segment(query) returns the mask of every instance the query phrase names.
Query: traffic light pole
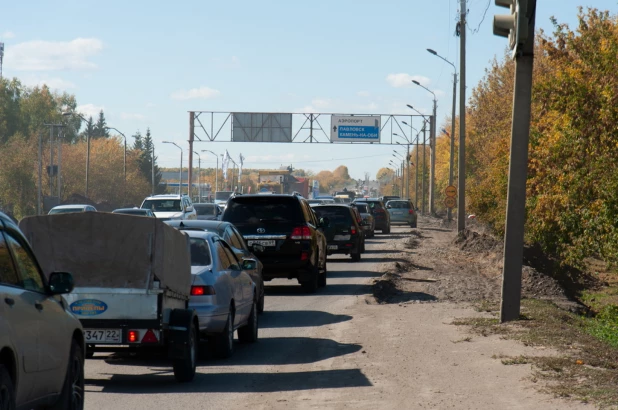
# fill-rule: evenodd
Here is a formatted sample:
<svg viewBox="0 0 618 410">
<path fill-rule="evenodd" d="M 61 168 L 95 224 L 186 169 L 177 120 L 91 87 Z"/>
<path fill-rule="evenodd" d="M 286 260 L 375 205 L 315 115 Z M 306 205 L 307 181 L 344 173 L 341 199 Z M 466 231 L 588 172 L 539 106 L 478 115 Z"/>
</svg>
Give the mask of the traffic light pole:
<svg viewBox="0 0 618 410">
<path fill-rule="evenodd" d="M 528 31 L 527 41 L 515 53 L 515 75 L 511 143 L 506 215 L 502 294 L 500 317 L 501 322 L 511 321 L 519 319 L 520 309 L 522 270 L 525 218 L 526 190 L 531 103 L 534 44 L 534 35 L 536 0 L 529 0 L 527 9 L 529 18 L 528 27 L 517 27 Z"/>
</svg>

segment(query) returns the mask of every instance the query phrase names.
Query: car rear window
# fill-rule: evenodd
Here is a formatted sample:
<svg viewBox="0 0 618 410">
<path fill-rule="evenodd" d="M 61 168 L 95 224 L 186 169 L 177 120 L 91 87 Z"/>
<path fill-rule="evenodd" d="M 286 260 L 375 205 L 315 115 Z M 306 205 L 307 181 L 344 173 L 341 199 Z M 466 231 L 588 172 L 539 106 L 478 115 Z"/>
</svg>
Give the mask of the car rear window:
<svg viewBox="0 0 618 410">
<path fill-rule="evenodd" d="M 213 215 L 214 213 L 214 205 L 212 204 L 194 204 L 194 208 L 196 211 L 197 215 Z"/>
<path fill-rule="evenodd" d="M 210 249 L 205 239 L 199 238 L 190 238 L 191 265 L 192 266 L 207 266 L 211 264 L 211 260 Z"/>
<path fill-rule="evenodd" d="M 369 213 L 366 204 L 355 204 L 356 207 L 360 213 Z"/>
<path fill-rule="evenodd" d="M 315 212 L 320 218 L 327 217 L 331 225 L 343 224 L 348 225 L 352 222 L 350 213 L 350 209 L 345 207 L 331 206 L 321 206 L 313 208 Z"/>
<path fill-rule="evenodd" d="M 398 209 L 409 209 L 412 207 L 411 206 L 410 202 L 406 201 L 389 201 L 388 204 L 389 206 L 390 204 L 391 208 Z"/>
<path fill-rule="evenodd" d="M 278 222 L 299 222 L 303 221 L 303 216 L 299 202 L 295 198 L 279 197 L 261 197 L 237 197 L 228 202 L 224 215 L 223 220 L 234 224 L 241 223 Z"/>
<path fill-rule="evenodd" d="M 151 200 L 145 200 L 141 207 L 143 209 L 150 209 L 154 212 L 181 212 L 181 201 L 172 199 L 153 199 Z"/>
</svg>

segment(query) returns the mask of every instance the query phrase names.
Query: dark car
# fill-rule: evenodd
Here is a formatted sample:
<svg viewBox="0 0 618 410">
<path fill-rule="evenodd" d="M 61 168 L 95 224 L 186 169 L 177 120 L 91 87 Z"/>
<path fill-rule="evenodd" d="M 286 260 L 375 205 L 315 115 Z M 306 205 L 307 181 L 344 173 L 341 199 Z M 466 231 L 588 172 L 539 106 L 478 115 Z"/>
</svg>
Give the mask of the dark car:
<svg viewBox="0 0 618 410">
<path fill-rule="evenodd" d="M 112 213 L 119 214 L 133 215 L 151 217 L 155 217 L 154 213 L 149 209 L 135 208 L 119 208 L 121 209 L 116 209 L 112 211 Z"/>
<path fill-rule="evenodd" d="M 364 234 L 357 218 L 358 211 L 354 208 L 348 205 L 323 205 L 312 207 L 316 214 L 323 220 L 328 220 L 328 224 L 324 229 L 327 241 L 327 247 L 328 255 L 335 254 L 341 254 L 350 255 L 353 261 L 360 261 L 362 252 L 364 251 Z"/>
<path fill-rule="evenodd" d="M 350 205 L 357 209 L 362 219 L 362 223 L 361 225 L 364 231 L 367 238 L 371 238 L 375 236 L 375 221 L 373 216 L 370 211 L 367 203 L 354 202 Z"/>
<path fill-rule="evenodd" d="M 263 265 L 251 251 L 244 239 L 233 224 L 227 222 L 217 221 L 195 220 L 173 221 L 165 221 L 166 224 L 178 229 L 197 229 L 216 233 L 229 244 L 239 261 L 247 259 L 254 259 L 258 260 L 257 267 L 255 270 L 248 270 L 247 272 L 251 277 L 256 286 L 258 296 L 257 305 L 257 309 L 258 313 L 262 313 L 264 309 L 264 292 Z"/>
<path fill-rule="evenodd" d="M 374 198 L 361 198 L 354 201 L 356 203 L 366 203 L 368 208 L 370 212 L 373 216 L 375 221 L 375 228 L 386 234 L 390 233 L 391 226 L 389 213 L 387 212 L 384 204 L 381 200 Z"/>
<path fill-rule="evenodd" d="M 221 219 L 234 224 L 249 246 L 264 265 L 263 278 L 267 281 L 278 278 L 296 279 L 307 292 L 315 292 L 318 287 L 326 286 L 326 240 L 322 230 L 323 226 L 305 199 L 297 195 L 274 194 L 270 195 L 255 194 L 238 196 L 230 198 Z"/>
<path fill-rule="evenodd" d="M 197 214 L 197 220 L 217 220 L 222 213 L 221 208 L 217 205 L 213 203 L 194 203 L 193 205 L 195 210 Z"/>
<path fill-rule="evenodd" d="M 392 195 L 388 196 L 387 195 L 377 198 L 384 203 L 382 204 L 386 204 L 388 201 L 393 200 L 397 200 L 401 199 L 400 196 Z"/>
</svg>

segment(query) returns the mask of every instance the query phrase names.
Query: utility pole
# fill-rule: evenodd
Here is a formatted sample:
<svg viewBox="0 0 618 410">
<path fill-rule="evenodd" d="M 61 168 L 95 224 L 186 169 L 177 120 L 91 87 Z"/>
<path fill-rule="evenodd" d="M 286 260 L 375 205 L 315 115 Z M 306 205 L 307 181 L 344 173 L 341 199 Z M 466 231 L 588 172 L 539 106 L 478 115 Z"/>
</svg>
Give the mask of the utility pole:
<svg viewBox="0 0 618 410">
<path fill-rule="evenodd" d="M 53 196 L 53 165 L 54 161 L 53 157 L 54 153 L 53 144 L 53 134 L 54 124 L 48 124 L 50 127 L 50 163 L 48 175 L 49 179 L 49 197 Z"/>
<path fill-rule="evenodd" d="M 425 196 L 426 188 L 425 190 L 426 162 L 426 125 L 427 123 L 426 120 L 423 126 L 423 157 L 422 180 L 422 212 L 423 216 L 426 212 L 425 203 Z"/>
<path fill-rule="evenodd" d="M 38 157 L 39 161 L 38 168 L 38 182 L 37 203 L 37 215 L 41 215 L 42 188 L 42 135 L 41 131 L 38 131 L 39 142 L 38 151 Z"/>
<path fill-rule="evenodd" d="M 466 74 L 466 69 L 465 65 L 466 61 L 466 11 L 466 0 L 460 0 L 460 21 L 459 25 L 460 45 L 460 118 L 459 154 L 458 157 L 458 232 L 461 233 L 465 230 L 466 220 L 465 197 L 465 126 L 466 104 L 465 94 Z"/>
<path fill-rule="evenodd" d="M 449 186 L 453 186 L 454 178 L 454 147 L 455 131 L 456 97 L 457 75 L 454 71 L 453 80 L 453 98 L 451 123 L 450 148 L 450 153 L 449 176 Z M 452 208 L 448 207 L 447 210 L 447 218 L 449 222 L 452 221 Z"/>
<path fill-rule="evenodd" d="M 507 16 L 496 16 L 494 20 L 494 34 L 508 36 L 515 61 L 515 73 L 510 156 L 505 233 L 502 292 L 500 319 L 501 323 L 519 319 L 520 314 L 522 269 L 524 238 L 527 170 L 533 72 L 534 37 L 536 0 L 514 0 L 510 2 L 496 2 L 497 5 L 508 7 L 518 14 Z"/>
<path fill-rule="evenodd" d="M 430 214 L 433 215 L 435 214 L 435 175 L 436 153 L 436 123 L 437 101 L 434 97 L 433 106 L 433 113 L 431 121 L 430 146 L 430 165 L 429 198 L 429 202 Z"/>
<path fill-rule="evenodd" d="M 417 132 L 416 139 L 415 152 L 416 152 L 415 173 L 415 205 L 418 210 L 418 201 L 419 175 L 418 171 L 419 163 L 419 143 L 418 145 L 420 132 Z"/>
<path fill-rule="evenodd" d="M 154 167 L 155 159 L 155 153 L 154 140 L 151 145 L 152 150 L 151 169 L 151 183 L 152 189 L 151 187 L 153 197 L 155 194 L 155 165 Z"/>
<path fill-rule="evenodd" d="M 188 195 L 191 199 L 192 178 L 193 156 L 194 149 L 193 151 L 194 135 L 194 126 L 195 112 L 189 112 L 190 117 L 189 132 L 189 138 L 188 143 L 189 141 L 188 176 Z"/>
</svg>

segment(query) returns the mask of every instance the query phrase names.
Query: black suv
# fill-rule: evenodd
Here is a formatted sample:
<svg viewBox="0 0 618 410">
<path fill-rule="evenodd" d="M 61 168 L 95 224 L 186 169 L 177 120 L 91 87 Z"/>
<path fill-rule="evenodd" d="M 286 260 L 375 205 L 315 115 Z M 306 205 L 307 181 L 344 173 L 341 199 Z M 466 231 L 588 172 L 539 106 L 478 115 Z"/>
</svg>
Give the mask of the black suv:
<svg viewBox="0 0 618 410">
<path fill-rule="evenodd" d="M 322 230 L 324 224 L 317 217 L 305 199 L 300 196 L 279 194 L 263 195 L 257 194 L 237 196 L 229 199 L 221 220 L 234 224 L 254 253 L 264 265 L 263 279 L 267 281 L 277 278 L 297 279 L 303 288 L 309 292 L 315 292 L 318 287 L 326 286 L 326 259 L 327 253 L 326 240 Z"/>
<path fill-rule="evenodd" d="M 354 208 L 348 205 L 321 205 L 312 207 L 316 214 L 323 220 L 328 220 L 328 224 L 325 228 L 328 249 L 328 255 L 335 254 L 343 254 L 352 256 L 352 261 L 357 262 L 361 260 L 361 254 L 364 250 L 364 233 L 362 227 L 357 219 L 357 214 Z"/>
<path fill-rule="evenodd" d="M 390 219 L 390 214 L 386 210 L 384 203 L 380 200 L 375 198 L 359 198 L 354 201 L 354 203 L 366 203 L 371 213 L 374 217 L 375 223 L 375 229 L 381 230 L 382 233 L 386 234 L 390 233 L 391 226 Z"/>
</svg>

